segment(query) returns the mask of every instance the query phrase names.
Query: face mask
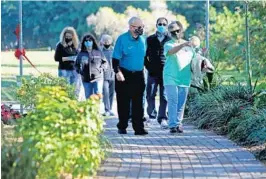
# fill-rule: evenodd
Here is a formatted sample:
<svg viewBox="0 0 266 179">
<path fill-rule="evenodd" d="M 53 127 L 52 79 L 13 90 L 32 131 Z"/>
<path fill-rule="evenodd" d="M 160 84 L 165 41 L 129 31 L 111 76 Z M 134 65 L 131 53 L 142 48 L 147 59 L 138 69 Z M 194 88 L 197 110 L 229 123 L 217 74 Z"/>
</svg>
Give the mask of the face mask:
<svg viewBox="0 0 266 179">
<path fill-rule="evenodd" d="M 66 38 L 65 41 L 67 43 L 71 42 L 72 40 L 72 38 Z"/>
<path fill-rule="evenodd" d="M 84 44 L 87 48 L 90 47 L 92 47 L 93 43 L 92 41 L 85 41 Z"/>
<path fill-rule="evenodd" d="M 104 44 L 104 46 L 107 50 L 110 46 L 110 44 Z"/>
<path fill-rule="evenodd" d="M 144 30 L 143 28 L 139 28 L 134 31 L 136 35 L 141 36 L 143 34 Z"/>
<path fill-rule="evenodd" d="M 157 31 L 163 34 L 164 33 L 166 32 L 166 27 L 164 26 L 157 26 Z"/>
</svg>

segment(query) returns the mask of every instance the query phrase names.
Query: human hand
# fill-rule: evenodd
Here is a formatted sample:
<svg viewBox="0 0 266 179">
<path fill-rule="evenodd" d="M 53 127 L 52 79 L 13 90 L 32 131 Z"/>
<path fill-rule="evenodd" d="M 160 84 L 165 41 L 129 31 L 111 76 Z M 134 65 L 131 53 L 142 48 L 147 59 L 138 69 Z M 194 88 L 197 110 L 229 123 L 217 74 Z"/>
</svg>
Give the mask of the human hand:
<svg viewBox="0 0 266 179">
<path fill-rule="evenodd" d="M 196 36 L 192 36 L 190 39 L 190 40 L 192 47 L 196 48 L 200 47 L 200 39 Z"/>
<path fill-rule="evenodd" d="M 122 72 L 120 70 L 117 74 L 116 72 L 116 77 L 118 81 L 125 81 L 125 79 Z"/>
<path fill-rule="evenodd" d="M 189 46 L 187 47 L 192 47 L 192 45 L 191 41 L 186 41 L 188 42 L 185 42 L 181 45 L 184 47 Z"/>
</svg>

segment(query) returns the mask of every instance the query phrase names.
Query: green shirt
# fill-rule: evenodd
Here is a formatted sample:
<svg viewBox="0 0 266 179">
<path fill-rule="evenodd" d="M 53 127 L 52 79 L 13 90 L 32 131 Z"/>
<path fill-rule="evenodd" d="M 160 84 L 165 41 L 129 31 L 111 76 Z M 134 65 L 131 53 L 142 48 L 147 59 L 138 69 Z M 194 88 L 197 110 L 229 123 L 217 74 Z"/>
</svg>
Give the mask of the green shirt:
<svg viewBox="0 0 266 179">
<path fill-rule="evenodd" d="M 194 50 L 190 47 L 184 47 L 176 53 L 171 55 L 167 54 L 169 50 L 178 45 L 175 41 L 171 40 L 164 45 L 164 54 L 166 57 L 166 61 L 163 72 L 163 79 L 164 85 L 173 85 L 185 87 L 189 87 L 191 82 L 191 69 L 190 64 L 192 59 L 194 58 L 195 54 Z"/>
</svg>

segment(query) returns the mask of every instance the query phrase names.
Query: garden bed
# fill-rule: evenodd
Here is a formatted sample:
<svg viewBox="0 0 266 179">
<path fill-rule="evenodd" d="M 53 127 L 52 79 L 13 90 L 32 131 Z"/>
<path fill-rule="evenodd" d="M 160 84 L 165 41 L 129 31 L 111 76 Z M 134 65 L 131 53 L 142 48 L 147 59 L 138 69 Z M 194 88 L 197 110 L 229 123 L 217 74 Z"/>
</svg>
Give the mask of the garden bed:
<svg viewBox="0 0 266 179">
<path fill-rule="evenodd" d="M 245 86 L 238 84 L 239 85 L 223 86 L 219 86 L 202 93 L 191 93 L 188 102 L 187 115 L 188 117 L 185 122 L 194 124 L 198 128 L 212 130 L 218 134 L 227 136 L 230 139 L 249 150 L 260 160 L 265 163 L 266 159 L 266 95 L 264 91 L 252 93 Z"/>
</svg>

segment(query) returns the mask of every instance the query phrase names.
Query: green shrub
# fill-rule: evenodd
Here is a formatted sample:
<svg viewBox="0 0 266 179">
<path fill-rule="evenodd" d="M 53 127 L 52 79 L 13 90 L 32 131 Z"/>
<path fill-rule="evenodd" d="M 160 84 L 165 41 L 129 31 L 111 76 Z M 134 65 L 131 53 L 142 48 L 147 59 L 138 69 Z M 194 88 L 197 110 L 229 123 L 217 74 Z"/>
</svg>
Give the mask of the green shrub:
<svg viewBox="0 0 266 179">
<path fill-rule="evenodd" d="M 230 131 L 229 135 L 230 139 L 231 139 L 239 143 L 241 143 L 245 145 L 255 145 L 262 144 L 266 142 L 266 110 L 248 110 L 250 111 L 246 111 L 246 113 L 241 116 L 242 119 L 235 129 L 235 130 Z"/>
<path fill-rule="evenodd" d="M 247 88 L 239 85 L 235 86 L 220 86 L 201 94 L 197 95 L 193 98 L 189 100 L 188 105 L 189 110 L 188 111 L 189 120 L 193 122 L 200 128 L 215 128 L 219 133 L 226 134 L 227 129 L 226 124 L 234 117 L 240 115 L 240 111 L 245 108 L 251 105 L 251 95 L 249 95 Z"/>
<path fill-rule="evenodd" d="M 216 131 L 217 133 L 222 134 L 227 134 L 228 129 L 227 125 L 228 123 L 232 118 L 240 115 L 241 107 L 247 104 L 240 100 L 236 100 L 234 101 L 228 101 L 220 102 L 219 105 L 215 106 L 214 106 L 207 111 L 206 112 L 204 115 L 197 120 L 198 122 L 198 127 L 201 128 L 210 128 Z"/>
<path fill-rule="evenodd" d="M 6 179 L 26 179 L 24 178 L 30 179 L 34 179 L 37 175 L 37 166 L 33 159 L 32 153 L 33 155 L 34 151 L 29 151 L 29 149 L 27 148 L 22 148 L 21 144 L 17 143 L 13 143 L 8 145 L 4 144 L 1 148 L 1 178 Z"/>
<path fill-rule="evenodd" d="M 197 93 L 194 92 L 190 97 L 187 107 L 188 111 L 187 113 L 188 115 L 187 121 L 191 122 L 199 128 L 207 129 L 211 129 L 220 134 L 227 135 L 228 133 L 229 138 L 235 141 L 240 144 L 250 146 L 260 146 L 266 143 L 266 96 L 264 91 L 258 92 L 252 95 L 249 89 L 247 87 L 239 85 L 227 86 L 219 86 L 212 89 L 208 91 Z M 262 160 L 266 158 L 266 153 L 264 148 L 257 156 Z"/>
<path fill-rule="evenodd" d="M 28 113 L 26 117 L 19 121 L 17 128 L 18 135 L 22 135 L 23 139 L 22 148 L 27 148 L 31 151 L 36 151 L 31 153 L 30 154 L 38 166 L 38 178 L 58 178 L 59 174 L 71 174 L 74 176 L 86 176 L 95 174 L 96 171 L 100 163 L 104 156 L 105 152 L 101 135 L 103 128 L 103 120 L 99 112 L 99 105 L 100 101 L 96 99 L 92 99 L 82 102 L 78 102 L 70 97 L 66 88 L 68 87 L 50 86 L 39 89 L 36 93 L 35 110 Z"/>
<path fill-rule="evenodd" d="M 261 90 L 263 91 L 260 91 L 254 94 L 255 98 L 254 105 L 256 108 L 266 108 L 266 90 Z"/>
<path fill-rule="evenodd" d="M 17 91 L 17 100 L 26 108 L 33 108 L 35 107 L 37 98 L 36 97 L 37 92 L 42 88 L 48 86 L 61 86 L 65 89 L 68 94 L 69 98 L 73 99 L 75 98 L 74 91 L 74 87 L 68 84 L 66 80 L 63 78 L 59 78 L 55 77 L 50 74 L 46 73 L 44 73 L 37 77 L 32 76 L 29 78 L 22 78 L 22 84 L 20 87 Z"/>
</svg>

